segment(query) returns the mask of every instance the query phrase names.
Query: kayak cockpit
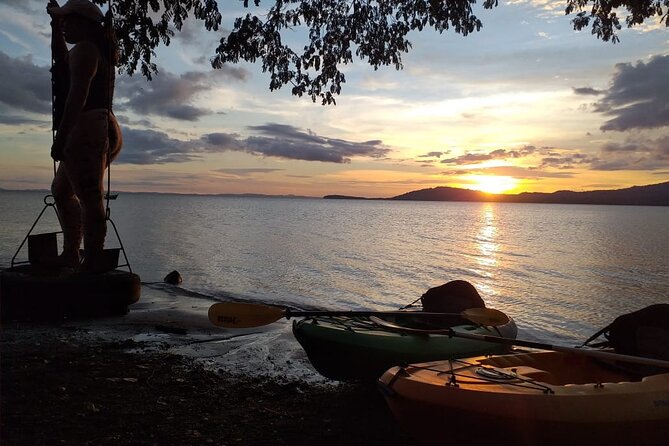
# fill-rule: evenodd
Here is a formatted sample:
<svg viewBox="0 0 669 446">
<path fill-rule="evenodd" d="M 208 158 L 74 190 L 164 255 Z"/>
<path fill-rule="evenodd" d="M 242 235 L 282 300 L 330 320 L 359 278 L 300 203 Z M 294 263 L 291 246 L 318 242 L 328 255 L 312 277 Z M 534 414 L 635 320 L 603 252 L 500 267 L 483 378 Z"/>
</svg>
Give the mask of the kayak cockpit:
<svg viewBox="0 0 669 446">
<path fill-rule="evenodd" d="M 621 366 L 615 363 L 581 355 L 553 352 L 538 352 L 540 353 L 506 355 L 489 357 L 478 361 L 482 366 L 487 366 L 538 381 L 557 386 L 586 384 L 607 382 L 611 383 L 640 381 L 643 375 L 642 370 L 629 367 Z"/>
</svg>

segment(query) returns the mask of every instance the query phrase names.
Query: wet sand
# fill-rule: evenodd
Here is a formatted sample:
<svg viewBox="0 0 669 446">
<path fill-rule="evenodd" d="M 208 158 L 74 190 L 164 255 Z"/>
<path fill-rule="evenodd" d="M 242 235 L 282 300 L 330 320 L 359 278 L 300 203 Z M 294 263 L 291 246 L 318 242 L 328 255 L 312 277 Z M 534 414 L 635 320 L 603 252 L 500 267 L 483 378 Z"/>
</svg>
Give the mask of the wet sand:
<svg viewBox="0 0 669 446">
<path fill-rule="evenodd" d="M 105 445 L 163 445 L 167 444 L 204 445 L 297 445 L 308 444 L 331 445 L 409 445 L 413 442 L 395 423 L 381 395 L 373 385 L 333 383 L 318 376 L 290 332 L 290 326 L 286 321 L 259 329 L 232 332 L 211 326 L 205 315 L 210 303 L 197 296 L 189 297 L 179 290 L 159 287 L 143 287 L 141 299 L 125 317 L 88 321 L 69 321 L 57 326 L 10 322 L 2 325 L 0 443 L 4 445 L 86 444 Z"/>
</svg>

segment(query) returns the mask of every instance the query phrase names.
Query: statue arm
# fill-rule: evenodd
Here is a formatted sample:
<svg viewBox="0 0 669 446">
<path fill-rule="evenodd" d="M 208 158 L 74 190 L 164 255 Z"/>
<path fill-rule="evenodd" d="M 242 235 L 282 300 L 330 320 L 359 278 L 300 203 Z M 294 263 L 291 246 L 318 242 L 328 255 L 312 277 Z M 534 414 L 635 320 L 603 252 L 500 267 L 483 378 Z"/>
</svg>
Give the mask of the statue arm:
<svg viewBox="0 0 669 446">
<path fill-rule="evenodd" d="M 51 43 L 52 59 L 56 65 L 57 64 L 65 61 L 68 51 L 67 46 L 62 32 L 61 17 L 56 17 L 50 14 L 51 16 L 51 27 L 52 31 L 51 38 Z M 56 0 L 50 0 L 47 5 L 47 11 L 48 13 L 50 8 L 59 6 Z"/>
<path fill-rule="evenodd" d="M 69 90 L 65 104 L 63 114 L 56 135 L 56 139 L 52 148 L 52 157 L 57 160 L 63 159 L 63 152 L 67 139 L 69 133 L 77 121 L 82 111 L 87 99 L 92 80 L 97 70 L 99 59 L 99 54 L 95 45 L 89 42 L 83 42 L 78 44 L 70 51 L 69 58 L 70 83 Z"/>
</svg>

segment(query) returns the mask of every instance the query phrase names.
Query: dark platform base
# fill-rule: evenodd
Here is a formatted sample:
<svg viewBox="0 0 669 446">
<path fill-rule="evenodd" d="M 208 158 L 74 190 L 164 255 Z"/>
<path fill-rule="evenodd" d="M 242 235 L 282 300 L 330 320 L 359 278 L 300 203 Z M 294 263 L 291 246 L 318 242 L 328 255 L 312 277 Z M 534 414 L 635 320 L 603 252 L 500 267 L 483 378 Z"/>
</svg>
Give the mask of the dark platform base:
<svg viewBox="0 0 669 446">
<path fill-rule="evenodd" d="M 0 271 L 0 316 L 3 321 L 12 320 L 56 322 L 65 319 L 98 317 L 123 315 L 128 312 L 128 306 L 138 301 L 141 293 L 141 282 L 138 275 L 126 271 L 116 270 L 101 274 L 87 274 L 77 273 L 72 270 L 40 268 L 29 265 L 24 265 Z"/>
</svg>

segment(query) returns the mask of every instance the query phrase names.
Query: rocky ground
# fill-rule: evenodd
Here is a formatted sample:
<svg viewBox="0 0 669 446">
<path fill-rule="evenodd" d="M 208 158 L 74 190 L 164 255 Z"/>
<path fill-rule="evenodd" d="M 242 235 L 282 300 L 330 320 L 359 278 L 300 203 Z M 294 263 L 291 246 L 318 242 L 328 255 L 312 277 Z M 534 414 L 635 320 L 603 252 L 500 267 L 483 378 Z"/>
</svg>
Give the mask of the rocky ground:
<svg viewBox="0 0 669 446">
<path fill-rule="evenodd" d="M 131 341 L 116 342 L 100 339 L 96 341 L 72 328 L 33 329 L 5 324 L 2 328 L 1 357 L 1 382 L 0 445 L 173 445 L 410 445 L 412 441 L 396 424 L 379 391 L 372 385 L 344 385 L 328 386 L 281 382 L 272 379 L 234 376 L 224 371 L 207 370 L 189 358 L 155 350 L 143 351 Z"/>
</svg>

